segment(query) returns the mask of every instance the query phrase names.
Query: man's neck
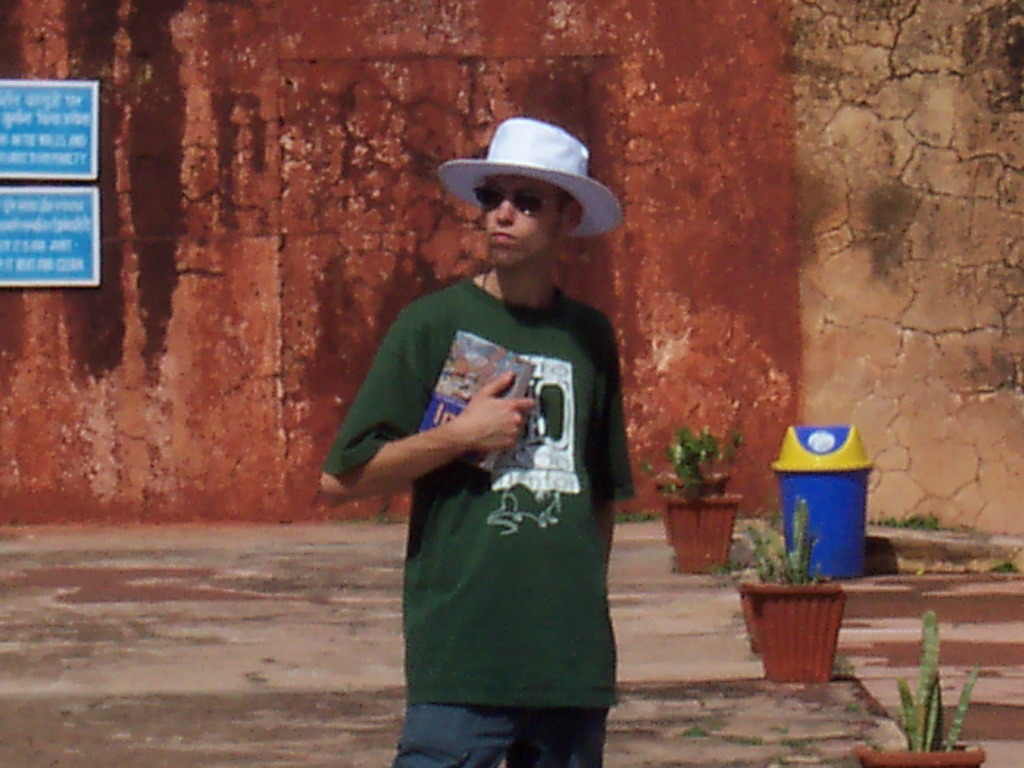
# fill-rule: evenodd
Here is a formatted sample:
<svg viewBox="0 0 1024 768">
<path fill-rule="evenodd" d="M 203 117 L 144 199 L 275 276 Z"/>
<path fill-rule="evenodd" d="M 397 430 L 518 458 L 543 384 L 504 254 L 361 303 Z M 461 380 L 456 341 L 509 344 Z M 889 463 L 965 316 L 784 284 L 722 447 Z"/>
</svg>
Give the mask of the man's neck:
<svg viewBox="0 0 1024 768">
<path fill-rule="evenodd" d="M 488 271 L 476 276 L 473 281 L 481 289 L 495 298 L 511 305 L 534 309 L 544 309 L 552 304 L 556 291 L 554 281 L 548 270 L 539 269 L 522 270 L 493 268 Z"/>
</svg>

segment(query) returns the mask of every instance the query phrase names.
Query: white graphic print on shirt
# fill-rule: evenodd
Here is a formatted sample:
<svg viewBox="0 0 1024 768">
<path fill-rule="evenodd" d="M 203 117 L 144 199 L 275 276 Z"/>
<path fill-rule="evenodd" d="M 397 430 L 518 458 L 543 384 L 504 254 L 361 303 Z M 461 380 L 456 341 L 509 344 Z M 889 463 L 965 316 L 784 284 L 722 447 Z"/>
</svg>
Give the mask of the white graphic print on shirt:
<svg viewBox="0 0 1024 768">
<path fill-rule="evenodd" d="M 581 489 L 575 461 L 575 402 L 573 384 L 573 365 L 567 361 L 535 355 L 521 355 L 535 366 L 530 389 L 538 404 L 529 415 L 524 435 L 513 450 L 504 456 L 493 472 L 492 489 L 502 492 L 501 506 L 489 515 L 488 524 L 504 527 L 503 535 L 516 534 L 524 520 L 531 520 L 542 529 L 558 523 L 561 510 L 561 494 L 579 494 Z M 538 513 L 521 510 L 511 489 L 517 485 L 525 487 L 543 507 Z M 541 398 L 549 394 L 561 402 L 560 414 L 544 414 L 540 406 Z M 559 415 L 561 423 L 553 423 L 549 420 Z"/>
</svg>

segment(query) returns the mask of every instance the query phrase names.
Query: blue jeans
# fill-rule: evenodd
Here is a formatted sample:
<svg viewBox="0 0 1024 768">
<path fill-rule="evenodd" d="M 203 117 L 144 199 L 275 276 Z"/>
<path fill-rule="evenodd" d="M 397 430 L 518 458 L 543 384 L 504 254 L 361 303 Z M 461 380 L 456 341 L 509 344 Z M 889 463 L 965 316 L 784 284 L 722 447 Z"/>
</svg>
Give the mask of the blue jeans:
<svg viewBox="0 0 1024 768">
<path fill-rule="evenodd" d="M 561 708 L 486 707 L 440 704 L 413 704 L 407 708 L 405 721 L 393 768 L 496 768 L 505 757 L 507 768 L 601 768 L 607 709 Z"/>
</svg>

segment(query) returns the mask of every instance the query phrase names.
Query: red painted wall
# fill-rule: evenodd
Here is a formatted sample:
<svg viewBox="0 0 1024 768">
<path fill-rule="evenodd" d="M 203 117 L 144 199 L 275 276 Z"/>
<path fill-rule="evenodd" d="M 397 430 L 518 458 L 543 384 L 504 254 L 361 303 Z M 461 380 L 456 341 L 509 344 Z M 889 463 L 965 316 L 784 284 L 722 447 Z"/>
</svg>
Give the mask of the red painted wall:
<svg viewBox="0 0 1024 768">
<path fill-rule="evenodd" d="M 604 308 L 620 331 L 632 445 L 636 460 L 659 461 L 668 434 L 682 423 L 742 428 L 748 440 L 736 481 L 751 510 L 776 504 L 769 463 L 798 407 L 800 348 L 792 120 L 781 0 L 666 0 L 583 4 L 554 0 L 396 2 L 152 0 L 7 0 L 0 36 L 0 76 L 99 79 L 102 93 L 103 286 L 97 290 L 0 290 L 0 518 L 3 522 L 253 520 L 298 520 L 380 512 L 379 501 L 331 510 L 311 503 L 320 460 L 387 326 L 405 301 L 476 269 L 480 255 L 473 211 L 444 196 L 434 176 L 438 162 L 483 151 L 495 122 L 517 113 L 560 122 L 591 144 L 593 173 L 621 195 L 627 224 L 609 237 L 581 244 L 562 266 L 567 292 Z M 651 509 L 658 501 L 638 471 L 642 494 L 632 508 Z"/>
</svg>

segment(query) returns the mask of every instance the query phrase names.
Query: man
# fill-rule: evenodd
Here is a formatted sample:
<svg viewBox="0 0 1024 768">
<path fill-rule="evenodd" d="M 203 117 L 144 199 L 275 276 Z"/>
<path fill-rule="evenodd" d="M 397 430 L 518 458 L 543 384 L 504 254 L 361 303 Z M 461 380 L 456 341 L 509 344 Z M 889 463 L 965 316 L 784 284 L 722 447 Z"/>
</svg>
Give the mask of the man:
<svg viewBox="0 0 1024 768">
<path fill-rule="evenodd" d="M 497 127 L 486 159 L 454 160 L 440 166 L 440 178 L 449 192 L 481 206 L 489 260 L 487 271 L 409 304 L 389 331 L 325 461 L 321 492 L 341 501 L 414 487 L 403 593 L 408 707 L 394 768 L 494 768 L 506 757 L 510 768 L 597 768 L 601 765 L 607 709 L 614 701 L 615 652 L 607 605 L 607 560 L 612 538 L 613 502 L 632 496 L 613 331 L 602 314 L 561 294 L 554 282 L 555 263 L 567 237 L 606 233 L 622 220 L 615 195 L 587 175 L 587 147 L 559 127 L 531 119 L 513 118 Z M 532 367 L 531 390 L 524 396 L 504 395 L 514 381 L 510 372 L 484 382 L 459 415 L 425 430 L 420 425 L 455 339 L 473 344 L 512 352 Z M 491 471 L 483 471 L 472 459 L 497 453 L 501 457 Z"/>
</svg>

